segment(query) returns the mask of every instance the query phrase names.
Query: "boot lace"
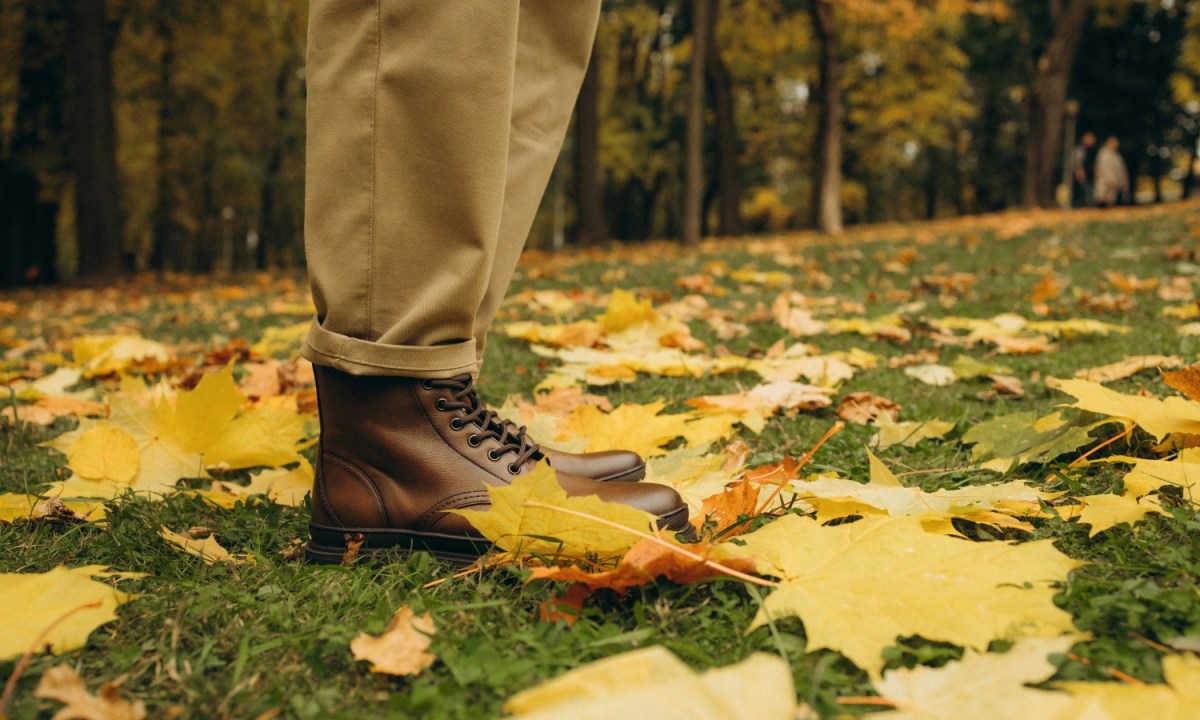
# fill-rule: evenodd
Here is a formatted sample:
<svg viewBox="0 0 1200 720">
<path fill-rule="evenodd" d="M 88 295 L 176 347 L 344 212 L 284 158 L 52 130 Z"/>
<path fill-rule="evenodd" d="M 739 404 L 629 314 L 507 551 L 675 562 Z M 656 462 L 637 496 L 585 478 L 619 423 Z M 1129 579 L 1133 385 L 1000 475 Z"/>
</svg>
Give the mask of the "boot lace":
<svg viewBox="0 0 1200 720">
<path fill-rule="evenodd" d="M 426 390 L 448 390 L 451 394 L 450 398 L 438 398 L 437 409 L 444 411 L 461 411 L 462 415 L 451 419 L 449 427 L 458 431 L 470 423 L 480 429 L 468 438 L 468 443 L 473 447 L 478 447 L 485 439 L 496 439 L 500 446 L 489 451 L 489 460 L 498 461 L 506 454 L 513 453 L 515 457 L 506 469 L 515 476 L 528 462 L 540 460 L 543 456 L 539 445 L 528 437 L 525 427 L 499 417 L 496 412 L 486 407 L 475 391 L 470 374 L 452 378 L 424 380 L 422 384 Z"/>
</svg>

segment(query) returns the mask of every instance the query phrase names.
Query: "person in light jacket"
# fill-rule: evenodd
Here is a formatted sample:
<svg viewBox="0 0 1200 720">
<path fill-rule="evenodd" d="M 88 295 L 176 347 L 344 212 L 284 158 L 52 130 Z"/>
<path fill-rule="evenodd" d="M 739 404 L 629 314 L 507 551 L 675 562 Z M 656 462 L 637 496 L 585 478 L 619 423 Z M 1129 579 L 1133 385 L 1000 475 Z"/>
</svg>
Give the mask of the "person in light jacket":
<svg viewBox="0 0 1200 720">
<path fill-rule="evenodd" d="M 1124 159 L 1118 151 L 1120 141 L 1114 136 L 1108 138 L 1096 157 L 1094 195 L 1096 204 L 1102 207 L 1109 207 L 1128 201 L 1130 196 L 1130 179 Z"/>
</svg>

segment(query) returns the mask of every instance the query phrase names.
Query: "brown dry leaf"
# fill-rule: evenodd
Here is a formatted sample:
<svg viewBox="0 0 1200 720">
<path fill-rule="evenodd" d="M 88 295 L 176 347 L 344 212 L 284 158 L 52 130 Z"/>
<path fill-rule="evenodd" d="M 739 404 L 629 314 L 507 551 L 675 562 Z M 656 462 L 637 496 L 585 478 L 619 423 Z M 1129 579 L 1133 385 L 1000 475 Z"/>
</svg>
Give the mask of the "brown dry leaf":
<svg viewBox="0 0 1200 720">
<path fill-rule="evenodd" d="M 867 424 L 874 420 L 882 414 L 886 414 L 894 421 L 898 419 L 901 408 L 898 404 L 884 397 L 875 395 L 869 392 L 862 391 L 847 394 L 840 403 L 836 412 L 839 418 L 848 422 L 859 424 Z"/>
<path fill-rule="evenodd" d="M 85 417 L 103 416 L 108 409 L 105 404 L 67 396 L 43 396 L 33 404 L 17 405 L 14 417 L 14 408 L 10 405 L 0 410 L 0 416 L 15 424 L 17 420 L 24 423 L 42 426 L 51 425 L 57 418 L 70 416 Z"/>
<path fill-rule="evenodd" d="M 744 478 L 739 482 L 728 487 L 721 493 L 711 496 L 703 501 L 702 515 L 694 518 L 693 523 L 699 527 L 708 522 L 714 523 L 718 530 L 724 531 L 736 524 L 742 516 L 755 516 L 758 505 L 762 485 L 752 483 Z M 741 526 L 723 533 L 722 537 L 726 539 L 740 534 L 748 528 L 748 524 L 744 522 Z"/>
<path fill-rule="evenodd" d="M 1063 283 L 1055 276 L 1051 273 L 1044 273 L 1038 283 L 1034 285 L 1029 296 L 1030 302 L 1036 304 L 1043 303 L 1060 295 L 1064 287 Z"/>
<path fill-rule="evenodd" d="M 119 698 L 119 684 L 107 683 L 101 686 L 98 696 L 89 693 L 82 679 L 74 669 L 66 665 L 56 665 L 44 672 L 34 693 L 36 697 L 55 700 L 65 705 L 53 715 L 52 720 L 143 720 L 147 715 L 145 704 L 139 700 L 132 703 Z"/>
<path fill-rule="evenodd" d="M 1105 270 L 1105 276 L 1109 283 L 1119 292 L 1126 294 L 1131 294 L 1151 290 L 1157 287 L 1159 283 L 1158 278 L 1142 279 L 1131 274 L 1127 275 L 1110 270 Z"/>
<path fill-rule="evenodd" d="M 941 354 L 939 350 L 931 349 L 923 349 L 915 353 L 906 354 L 902 356 L 889 358 L 886 363 L 889 368 L 898 369 L 916 365 L 937 364 Z"/>
<path fill-rule="evenodd" d="M 757 411 L 769 414 L 778 411 L 809 410 L 829 406 L 831 402 L 829 396 L 833 394 L 833 389 L 800 383 L 779 381 L 760 385 L 748 391 L 723 395 L 703 396 L 687 400 L 685 404 L 698 409 L 727 409 L 745 412 Z"/>
<path fill-rule="evenodd" d="M 562 620 L 568 628 L 572 627 L 582 614 L 584 600 L 592 593 L 592 589 L 585 585 L 578 584 L 572 586 L 561 596 L 555 596 L 538 604 L 538 616 L 540 621 L 553 623 Z"/>
<path fill-rule="evenodd" d="M 1024 396 L 1025 392 L 1023 385 L 1020 379 L 1014 376 L 997 374 L 989 377 L 993 381 L 992 390 L 1000 395 L 1005 396 L 1019 398 Z"/>
<path fill-rule="evenodd" d="M 1104 383 L 1126 378 L 1144 370 L 1155 368 L 1177 368 L 1183 366 L 1183 360 L 1180 356 L 1150 355 L 1139 355 L 1128 357 L 1119 361 L 1096 367 L 1080 369 L 1074 373 L 1074 377 L 1095 382 Z"/>
<path fill-rule="evenodd" d="M 1163 373 L 1164 382 L 1169 386 L 1179 391 L 1192 400 L 1200 401 L 1200 363 L 1195 363 L 1177 371 L 1169 371 Z"/>
<path fill-rule="evenodd" d="M 707 543 L 693 543 L 682 547 L 668 538 L 669 533 L 661 532 L 660 536 L 670 547 L 649 539 L 640 539 L 625 555 L 615 569 L 590 573 L 577 567 L 533 567 L 530 579 L 547 579 L 581 584 L 593 589 L 607 588 L 620 592 L 630 588 L 648 584 L 660 577 L 682 584 L 701 580 L 723 574 L 704 562 L 687 556 L 672 547 L 682 548 L 703 558 L 708 558 L 710 547 Z M 745 573 L 753 573 L 754 563 L 750 558 L 730 558 L 720 560 L 721 566 Z"/>
<path fill-rule="evenodd" d="M 264 362 L 243 364 L 242 368 L 248 375 L 241 381 L 241 388 L 247 397 L 258 400 L 278 396 L 283 392 L 282 375 L 283 362 L 273 359 L 269 359 Z"/>
<path fill-rule="evenodd" d="M 370 661 L 372 672 L 394 675 L 414 676 L 431 666 L 437 657 L 427 651 L 436 632 L 432 616 L 429 612 L 417 617 L 406 604 L 396 612 L 380 636 L 374 636 L 364 633 L 358 635 L 350 643 L 350 649 L 356 660 Z"/>
</svg>

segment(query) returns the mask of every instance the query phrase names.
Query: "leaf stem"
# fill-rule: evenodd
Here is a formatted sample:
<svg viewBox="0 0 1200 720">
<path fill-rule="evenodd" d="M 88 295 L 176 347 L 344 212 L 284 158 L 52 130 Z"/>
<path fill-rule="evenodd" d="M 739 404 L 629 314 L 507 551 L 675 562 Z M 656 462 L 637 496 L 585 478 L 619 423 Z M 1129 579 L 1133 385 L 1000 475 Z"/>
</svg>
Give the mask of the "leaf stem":
<svg viewBox="0 0 1200 720">
<path fill-rule="evenodd" d="M 824 435 L 816 442 L 796 464 L 796 471 L 806 465 L 820 447 L 834 435 L 841 431 L 845 426 L 844 422 L 838 421 L 826 431 Z M 781 493 L 783 489 L 791 478 L 784 476 L 777 485 L 775 489 L 753 514 L 756 515 L 762 515 L 769 506 Z"/>
<path fill-rule="evenodd" d="M 1121 439 L 1129 436 L 1137 425 L 1131 423 L 1128 428 L 1122 432 L 1097 445 L 1084 454 L 1070 463 L 1068 467 L 1073 468 L 1083 462 L 1092 455 L 1105 447 L 1116 442 Z"/>
<path fill-rule="evenodd" d="M 679 545 L 667 541 L 656 535 L 635 530 L 606 519 L 578 511 L 526 499 L 524 506 L 529 507 L 550 510 L 589 520 L 628 533 L 657 544 L 679 554 L 701 563 L 718 573 L 730 576 L 748 583 L 765 587 L 777 587 L 778 583 L 753 576 L 728 567 L 685 549 Z"/>
<path fill-rule="evenodd" d="M 870 696 L 853 696 L 849 697 L 841 697 L 837 698 L 838 705 L 855 706 L 871 706 L 898 707 L 899 703 L 882 697 Z"/>
</svg>

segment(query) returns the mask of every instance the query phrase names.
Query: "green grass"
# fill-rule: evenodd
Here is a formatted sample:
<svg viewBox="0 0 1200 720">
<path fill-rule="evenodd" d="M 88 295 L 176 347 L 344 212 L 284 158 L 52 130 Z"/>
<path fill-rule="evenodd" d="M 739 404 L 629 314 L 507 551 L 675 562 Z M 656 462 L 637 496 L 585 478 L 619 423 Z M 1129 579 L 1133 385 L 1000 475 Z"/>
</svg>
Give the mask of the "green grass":
<svg viewBox="0 0 1200 720">
<path fill-rule="evenodd" d="M 695 668 L 727 665 L 759 650 L 784 655 L 791 663 L 799 697 L 825 717 L 868 710 L 838 707 L 837 697 L 872 693 L 866 675 L 835 652 L 804 652 L 804 628 L 795 618 L 747 635 L 743 631 L 758 608 L 759 595 L 741 583 L 723 579 L 681 587 L 665 581 L 620 595 L 603 592 L 592 597 L 574 627 L 538 620 L 537 605 L 566 590 L 564 585 L 526 584 L 519 569 L 499 569 L 422 588 L 454 571 L 421 554 L 373 567 L 314 567 L 284 558 L 283 553 L 306 534 L 307 510 L 260 504 L 225 512 L 183 495 L 161 501 L 131 500 L 111 505 L 107 527 L 41 522 L 0 525 L 0 572 L 40 572 L 58 565 L 104 564 L 150 576 L 127 585 L 141 595 L 91 636 L 87 647 L 60 657 L 36 656 L 18 686 L 10 717 L 48 717 L 58 705 L 32 696 L 40 672 L 61 661 L 75 665 L 93 689 L 103 681 L 120 681 L 127 696 L 145 700 L 153 716 L 254 717 L 278 709 L 284 717 L 362 717 L 469 718 L 496 716 L 506 696 L 586 662 L 653 643 L 665 645 Z M 1049 302 L 1053 317 L 1094 317 L 1131 327 L 1129 335 L 1064 339 L 1054 354 L 992 357 L 1026 382 L 1023 399 L 979 399 L 989 381 L 962 381 L 939 389 L 918 383 L 884 364 L 855 376 L 839 393 L 866 389 L 903 405 L 902 419 L 940 418 L 958 423 L 949 440 L 886 450 L 885 461 L 927 489 L 993 481 L 996 476 L 969 469 L 967 450 L 954 438 L 983 419 L 1021 410 L 1047 412 L 1064 398 L 1041 381 L 1141 353 L 1180 354 L 1195 361 L 1200 338 L 1178 336 L 1154 292 L 1136 294 L 1127 310 L 1097 314 L 1083 306 L 1083 297 L 1111 292 L 1104 270 L 1163 279 L 1200 270 L 1166 251 L 1171 246 L 1195 247 L 1200 208 L 1186 206 L 1168 211 L 1104 217 L 1028 229 L 1007 240 L 987 226 L 917 226 L 888 238 L 853 237 L 837 244 L 796 241 L 713 244 L 694 252 L 567 256 L 533 279 L 530 266 L 519 273 L 513 292 L 529 288 L 628 288 L 677 298 L 687 293 L 673 282 L 719 260 L 729 267 L 788 271 L 793 291 L 861 303 L 867 317 L 904 307 L 910 317 L 1030 315 L 1029 291 L 1049 271 L 1067 281 L 1067 291 Z M 1149 682 L 1162 679 L 1156 643 L 1200 646 L 1200 516 L 1181 501 L 1167 502 L 1169 514 L 1087 537 L 1087 527 L 1055 520 L 1039 522 L 1034 537 L 1052 538 L 1060 551 L 1090 563 L 1074 573 L 1057 600 L 1094 639 L 1080 644 L 1058 672 L 1061 679 L 1108 679 L 1112 669 Z M 266 327 L 292 325 L 303 317 L 271 302 L 300 302 L 302 293 L 246 277 L 224 281 L 249 292 L 212 294 L 209 279 L 173 278 L 164 283 L 141 281 L 105 294 L 54 290 L 0 296 L 19 308 L 11 321 L 14 338 L 43 339 L 52 350 L 75 334 L 125 328 L 184 347 L 199 362 L 209 349 L 240 337 L 254 343 Z M 348 653 L 348 640 L 361 631 L 377 632 L 403 603 L 433 613 L 439 630 L 431 648 L 440 661 L 418 678 L 401 680 L 371 674 Z M 0 492 L 34 492 L 62 475 L 62 459 L 37 444 L 72 426 L 63 419 L 50 428 L 0 425 Z M 530 390 L 551 369 L 524 344 L 496 335 L 490 340 L 481 391 L 491 403 Z M 762 436 L 744 436 L 756 465 L 805 451 L 837 418 L 828 410 L 772 419 Z M 633 384 L 594 389 L 618 403 L 666 399 L 678 409 L 688 397 L 751 386 L 754 375 L 691 379 L 643 377 Z M 255 564 L 211 567 L 168 548 L 156 535 L 161 526 L 207 526 L 227 548 L 256 556 Z M 1049 465 L 1021 467 L 1014 476 L 1094 494 L 1120 487 L 1120 472 L 1112 467 L 1068 468 L 1069 456 Z M 826 444 L 813 466 L 865 478 L 869 427 L 851 426 Z M 783 291 L 724 279 L 712 303 L 742 318 Z M 858 347 L 888 358 L 935 347 L 920 333 L 904 347 L 847 334 L 810 338 L 823 352 Z M 960 655 L 955 647 L 907 637 L 885 653 L 891 665 L 937 664 Z M 762 352 L 786 333 L 770 322 L 751 324 L 749 335 L 723 343 L 736 354 Z M 976 280 L 966 293 L 940 298 L 932 276 L 971 272 Z M 1162 395 L 1168 390 L 1155 373 L 1144 373 L 1111 387 Z M 915 253 L 907 272 L 893 273 L 883 267 L 910 249 Z M 987 348 L 944 349 L 940 360 L 948 365 L 960 352 L 981 359 Z M 708 326 L 695 321 L 692 332 L 712 345 L 721 344 Z M 0 363 L 0 372 L 22 368 L 28 359 L 15 357 Z M 500 318 L 526 317 L 524 308 L 509 305 Z M 9 675 L 15 663 L 0 661 L 0 675 Z M 572 319 L 597 312 L 581 304 Z"/>
</svg>

